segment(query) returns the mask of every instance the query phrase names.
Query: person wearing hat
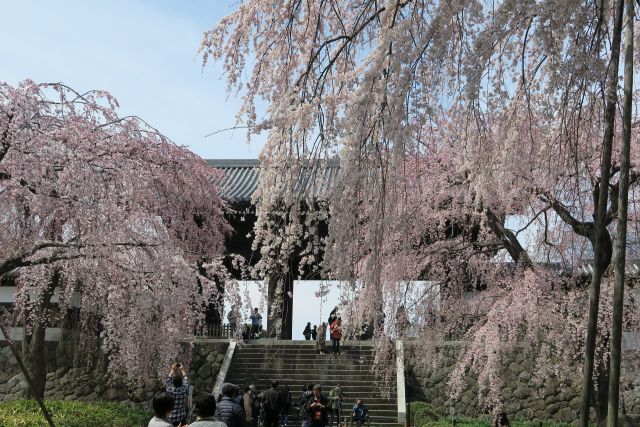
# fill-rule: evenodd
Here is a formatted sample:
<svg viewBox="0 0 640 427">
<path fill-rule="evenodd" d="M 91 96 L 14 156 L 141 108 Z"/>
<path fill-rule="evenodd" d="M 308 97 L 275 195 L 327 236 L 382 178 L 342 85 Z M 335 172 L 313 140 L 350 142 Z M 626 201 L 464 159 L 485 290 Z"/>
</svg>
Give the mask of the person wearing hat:
<svg viewBox="0 0 640 427">
<path fill-rule="evenodd" d="M 328 419 L 329 401 L 322 393 L 320 384 L 316 384 L 313 388 L 313 394 L 309 399 L 305 406 L 307 418 L 307 422 L 306 425 L 310 427 L 326 427 Z"/>
<path fill-rule="evenodd" d="M 234 401 L 239 389 L 235 384 L 226 383 L 222 385 L 221 393 L 222 391 L 222 398 L 218 403 L 215 413 L 217 418 L 229 427 L 246 427 L 246 420 L 244 410 L 241 405 L 240 405 Z"/>
</svg>

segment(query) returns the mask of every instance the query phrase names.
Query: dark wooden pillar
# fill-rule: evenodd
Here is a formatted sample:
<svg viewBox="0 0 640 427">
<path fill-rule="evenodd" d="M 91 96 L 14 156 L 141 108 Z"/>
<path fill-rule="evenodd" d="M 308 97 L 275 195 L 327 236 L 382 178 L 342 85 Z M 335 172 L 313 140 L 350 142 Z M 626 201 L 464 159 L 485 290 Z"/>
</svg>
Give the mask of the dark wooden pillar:
<svg viewBox="0 0 640 427">
<path fill-rule="evenodd" d="M 293 275 L 288 273 L 273 274 L 268 283 L 268 308 L 267 333 L 269 337 L 288 340 L 292 339 L 293 301 Z M 280 304 L 276 303 L 277 298 Z"/>
</svg>

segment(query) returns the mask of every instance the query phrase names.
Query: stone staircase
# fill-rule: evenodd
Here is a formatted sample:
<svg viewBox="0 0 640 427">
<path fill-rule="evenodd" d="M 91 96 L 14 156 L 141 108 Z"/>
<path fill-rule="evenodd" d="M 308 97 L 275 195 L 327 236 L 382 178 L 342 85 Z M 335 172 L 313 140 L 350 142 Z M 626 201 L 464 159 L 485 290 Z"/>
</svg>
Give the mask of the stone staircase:
<svg viewBox="0 0 640 427">
<path fill-rule="evenodd" d="M 238 343 L 224 381 L 236 384 L 242 388 L 254 383 L 259 391 L 266 390 L 272 380 L 277 380 L 281 386 L 287 385 L 291 393 L 294 407 L 290 412 L 289 426 L 301 425 L 301 421 L 299 416 L 298 401 L 303 390 L 308 383 L 321 384 L 323 393 L 328 396 L 329 392 L 337 383 L 341 384 L 345 398 L 344 403 L 344 415 L 349 415 L 355 400 L 361 398 L 369 409 L 371 420 L 371 426 L 397 426 L 397 408 L 395 383 L 389 390 L 389 398 L 381 397 L 381 391 L 376 387 L 374 374 L 371 372 L 372 352 L 371 344 L 367 342 L 346 343 L 342 348 L 342 354 L 333 356 L 329 354 L 321 355 L 316 352 L 314 342 L 304 341 L 276 341 L 264 339 Z"/>
</svg>

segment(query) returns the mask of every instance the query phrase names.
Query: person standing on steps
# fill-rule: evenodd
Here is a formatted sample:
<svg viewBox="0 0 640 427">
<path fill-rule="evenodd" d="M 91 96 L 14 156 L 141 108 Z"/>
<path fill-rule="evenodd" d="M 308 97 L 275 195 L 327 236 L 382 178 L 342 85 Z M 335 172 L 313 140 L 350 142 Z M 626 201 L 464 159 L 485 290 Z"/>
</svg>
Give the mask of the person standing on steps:
<svg viewBox="0 0 640 427">
<path fill-rule="evenodd" d="M 236 305 L 232 306 L 227 316 L 227 319 L 229 324 L 230 334 L 230 338 L 234 339 L 237 329 L 238 317 L 239 317 L 236 309 Z"/>
<path fill-rule="evenodd" d="M 329 403 L 328 399 L 321 393 L 321 386 L 317 383 L 313 388 L 313 394 L 305 406 L 307 418 L 307 427 L 323 427 L 327 426 L 328 419 Z"/>
<path fill-rule="evenodd" d="M 254 426 L 253 419 L 253 413 L 254 397 L 251 388 L 252 386 L 255 390 L 255 386 L 251 385 L 249 387 L 245 387 L 242 401 L 243 403 L 243 407 L 245 414 L 245 418 L 247 425 Z"/>
<path fill-rule="evenodd" d="M 340 354 L 340 343 L 342 336 L 342 332 L 341 319 L 339 316 L 330 326 L 330 333 L 332 341 L 332 354 Z"/>
<path fill-rule="evenodd" d="M 313 394 L 313 389 L 314 385 L 310 383 L 306 387 L 303 391 L 302 395 L 301 395 L 299 403 L 300 407 L 300 419 L 302 419 L 302 427 L 308 427 L 307 420 L 306 410 L 306 406 L 309 400 Z"/>
<path fill-rule="evenodd" d="M 338 315 L 338 307 L 336 306 L 330 313 L 330 314 L 327 321 L 327 325 L 330 325 L 337 319 Z"/>
<path fill-rule="evenodd" d="M 331 410 L 331 419 L 330 424 L 333 425 L 333 420 L 336 420 L 336 426 L 341 426 L 342 406 L 344 394 L 341 388 L 341 384 L 337 383 L 335 388 L 332 389 L 329 394 L 329 399 Z"/>
<path fill-rule="evenodd" d="M 236 385 L 236 388 L 234 401 L 244 409 L 243 402 L 243 392 L 241 392 L 240 387 Z M 246 419 L 246 412 L 245 414 L 245 421 Z"/>
<path fill-rule="evenodd" d="M 290 410 L 292 403 L 292 399 L 290 391 L 288 386 L 285 384 L 280 392 L 279 399 L 280 410 L 281 420 L 281 425 L 284 427 L 288 427 L 288 418 Z"/>
<path fill-rule="evenodd" d="M 259 338 L 259 332 L 262 322 L 262 316 L 259 314 L 257 306 L 250 315 L 252 329 L 251 330 L 251 334 L 250 338 L 255 339 Z"/>
<path fill-rule="evenodd" d="M 281 413 L 280 404 L 280 394 L 277 389 L 278 385 L 278 381 L 272 381 L 269 389 L 263 393 L 264 427 L 278 427 Z"/>
<path fill-rule="evenodd" d="M 256 427 L 260 424 L 261 404 L 261 393 L 258 392 L 256 386 L 252 384 L 250 387 L 253 399 L 252 416 L 252 426 Z"/>
<path fill-rule="evenodd" d="M 303 336 L 305 337 L 305 340 L 310 340 L 312 335 L 311 326 L 311 324 L 312 323 L 308 322 L 303 332 Z"/>
<path fill-rule="evenodd" d="M 319 327 L 317 333 L 317 339 L 316 344 L 317 350 L 319 354 L 325 354 L 325 350 L 326 330 L 326 324 L 324 321 Z"/>
<path fill-rule="evenodd" d="M 311 330 L 311 339 L 314 341 L 316 341 L 317 337 L 317 325 L 314 325 L 312 329 Z"/>
<path fill-rule="evenodd" d="M 228 427 L 223 423 L 215 418 L 216 404 L 215 397 L 209 393 L 203 392 L 195 398 L 195 412 L 197 416 L 196 421 L 192 422 L 188 427 Z"/>
<path fill-rule="evenodd" d="M 226 383 L 222 385 L 222 399 L 218 402 L 215 414 L 218 419 L 227 425 L 227 427 L 246 427 L 246 419 L 244 409 L 234 401 L 238 388 L 234 384 Z"/>
</svg>

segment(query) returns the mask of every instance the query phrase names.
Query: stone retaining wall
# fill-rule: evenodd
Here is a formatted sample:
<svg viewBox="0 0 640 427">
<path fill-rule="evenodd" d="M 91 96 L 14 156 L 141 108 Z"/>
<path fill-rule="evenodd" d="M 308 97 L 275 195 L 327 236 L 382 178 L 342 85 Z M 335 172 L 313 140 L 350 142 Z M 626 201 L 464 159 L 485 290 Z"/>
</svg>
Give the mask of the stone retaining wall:
<svg viewBox="0 0 640 427">
<path fill-rule="evenodd" d="M 99 367 L 92 368 L 81 366 L 75 366 L 68 361 L 73 359 L 65 356 L 64 351 L 59 351 L 57 343 L 47 342 L 47 380 L 45 398 L 49 399 L 70 400 L 107 400 L 125 403 L 145 403 L 149 401 L 156 390 L 161 386 L 160 381 L 157 386 L 149 389 L 129 387 L 125 384 L 109 385 L 103 368 Z M 189 367 L 189 377 L 194 387 L 194 394 L 200 391 L 211 391 L 213 387 L 228 345 L 226 342 L 209 342 L 207 343 L 196 343 L 192 356 L 192 361 Z M 0 342 L 0 401 L 9 401 L 22 398 L 26 387 L 26 383 L 6 342 Z"/>
<path fill-rule="evenodd" d="M 562 383 L 552 377 L 548 377 L 540 385 L 532 380 L 533 368 L 530 360 L 525 359 L 522 353 L 515 353 L 502 374 L 503 385 L 501 393 L 505 400 L 503 408 L 511 419 L 525 419 L 533 421 L 554 420 L 568 422 L 576 420 L 579 416 L 581 385 L 581 378 L 577 376 L 574 381 Z M 408 392 L 411 400 L 423 400 L 430 403 L 438 410 L 448 413 L 450 407 L 454 407 L 456 413 L 468 416 L 476 416 L 487 411 L 478 403 L 478 384 L 473 376 L 469 377 L 465 390 L 458 399 L 452 400 L 449 394 L 448 380 L 457 358 L 461 351 L 460 347 L 449 347 L 436 368 L 427 368 L 415 363 L 409 363 Z M 626 412 L 630 414 L 640 413 L 640 386 L 623 392 Z"/>
</svg>

